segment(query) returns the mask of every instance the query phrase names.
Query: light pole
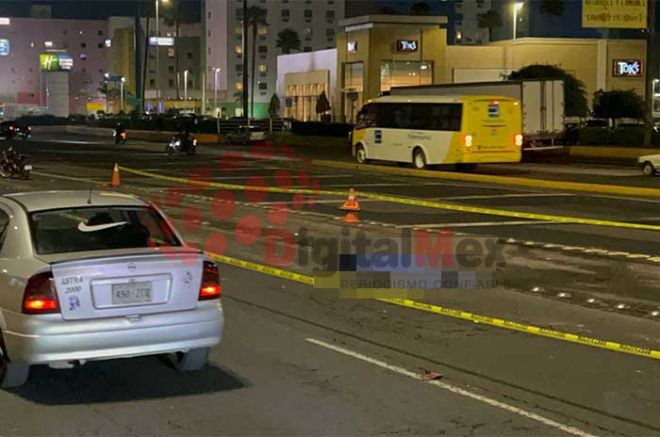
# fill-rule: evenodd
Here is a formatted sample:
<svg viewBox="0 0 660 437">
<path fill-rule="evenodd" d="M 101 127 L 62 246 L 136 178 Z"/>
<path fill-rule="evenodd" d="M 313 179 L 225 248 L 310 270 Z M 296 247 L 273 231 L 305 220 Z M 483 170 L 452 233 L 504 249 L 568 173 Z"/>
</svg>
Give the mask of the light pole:
<svg viewBox="0 0 660 437">
<path fill-rule="evenodd" d="M 155 0 L 155 21 L 156 19 L 155 28 L 157 40 L 156 41 L 157 43 L 155 47 L 156 53 L 156 78 L 155 82 L 156 86 L 157 112 L 158 111 L 160 98 L 160 79 L 159 75 L 160 65 L 160 50 L 159 39 L 160 35 L 159 26 L 159 5 L 160 1 L 167 5 L 168 0 Z"/>
<path fill-rule="evenodd" d="M 184 100 L 187 101 L 188 99 L 188 69 L 184 70 Z"/>
<path fill-rule="evenodd" d="M 216 117 L 219 117 L 218 110 L 218 98 L 219 78 L 219 74 L 221 70 L 220 68 L 216 67 L 214 70 L 214 110 L 216 113 Z"/>
<path fill-rule="evenodd" d="M 124 86 L 126 79 L 123 75 L 120 80 L 120 107 L 121 111 L 124 111 Z"/>
<path fill-rule="evenodd" d="M 519 11 L 523 8 L 524 2 L 515 2 L 513 5 L 513 28 L 512 51 L 513 49 L 512 56 L 512 66 L 511 70 L 515 69 L 515 48 L 517 36 L 517 27 L 518 15 Z"/>
</svg>

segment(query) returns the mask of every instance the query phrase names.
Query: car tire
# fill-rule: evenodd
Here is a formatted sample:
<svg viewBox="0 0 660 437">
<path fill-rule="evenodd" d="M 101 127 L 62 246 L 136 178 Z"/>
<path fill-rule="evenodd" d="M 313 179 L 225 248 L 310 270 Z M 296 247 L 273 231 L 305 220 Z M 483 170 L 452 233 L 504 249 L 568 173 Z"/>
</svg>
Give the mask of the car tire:
<svg viewBox="0 0 660 437">
<path fill-rule="evenodd" d="M 646 176 L 651 176 L 655 175 L 656 171 L 656 170 L 652 163 L 647 161 L 643 165 L 642 169 L 642 173 Z"/>
<path fill-rule="evenodd" d="M 355 158 L 356 156 L 356 162 L 359 164 L 366 164 L 370 161 L 367 158 L 366 150 L 365 150 L 364 146 L 360 145 L 356 148 Z"/>
<path fill-rule="evenodd" d="M 205 367 L 208 361 L 208 355 L 211 348 L 199 348 L 197 349 L 192 349 L 187 352 L 180 352 L 170 355 L 174 366 L 179 372 L 187 372 L 200 370 Z"/>
<path fill-rule="evenodd" d="M 422 149 L 418 148 L 413 152 L 413 155 L 412 164 L 415 169 L 425 169 L 427 166 L 427 162 L 426 157 Z"/>
<path fill-rule="evenodd" d="M 11 363 L 5 356 L 4 349 L 0 344 L 0 387 L 4 389 L 9 388 L 14 388 L 22 386 L 27 380 L 29 376 L 30 366 L 26 364 Z"/>
</svg>

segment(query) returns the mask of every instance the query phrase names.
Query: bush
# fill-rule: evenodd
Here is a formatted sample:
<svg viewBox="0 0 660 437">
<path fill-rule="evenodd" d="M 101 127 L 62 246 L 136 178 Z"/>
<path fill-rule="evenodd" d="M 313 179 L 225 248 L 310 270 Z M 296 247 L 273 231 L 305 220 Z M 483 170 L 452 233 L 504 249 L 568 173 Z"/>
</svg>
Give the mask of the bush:
<svg viewBox="0 0 660 437">
<path fill-rule="evenodd" d="M 340 137 L 347 137 L 353 126 L 349 124 L 343 123 L 306 122 L 292 121 L 291 133 L 304 136 L 317 136 Z"/>
<path fill-rule="evenodd" d="M 610 144 L 623 147 L 641 147 L 644 143 L 644 127 L 626 127 L 624 128 L 617 128 L 612 131 L 610 135 Z"/>
</svg>

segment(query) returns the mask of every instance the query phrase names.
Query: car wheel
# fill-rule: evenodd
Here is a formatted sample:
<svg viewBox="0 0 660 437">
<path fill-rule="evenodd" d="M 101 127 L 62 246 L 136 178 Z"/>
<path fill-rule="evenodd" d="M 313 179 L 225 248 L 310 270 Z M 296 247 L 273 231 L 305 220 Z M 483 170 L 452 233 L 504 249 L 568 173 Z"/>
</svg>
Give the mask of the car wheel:
<svg viewBox="0 0 660 437">
<path fill-rule="evenodd" d="M 367 154 L 366 156 L 366 151 L 362 145 L 361 145 L 357 147 L 356 152 L 356 160 L 358 164 L 364 164 L 368 163 Z"/>
<path fill-rule="evenodd" d="M 425 153 L 420 149 L 419 148 L 414 151 L 413 156 L 413 164 L 414 168 L 418 169 L 422 169 L 426 168 L 427 164 Z"/>
<path fill-rule="evenodd" d="M 4 348 L 0 344 L 0 388 L 15 388 L 23 385 L 27 381 L 29 374 L 30 366 L 26 364 L 18 364 L 9 362 L 4 352 Z"/>
<path fill-rule="evenodd" d="M 207 363 L 210 348 L 200 348 L 196 349 L 192 349 L 187 352 L 181 352 L 170 354 L 171 361 L 176 369 L 181 372 L 185 372 L 201 370 Z"/>
<path fill-rule="evenodd" d="M 653 176 L 656 172 L 656 171 L 652 163 L 647 161 L 643 165 L 642 171 L 644 175 L 649 176 Z"/>
</svg>

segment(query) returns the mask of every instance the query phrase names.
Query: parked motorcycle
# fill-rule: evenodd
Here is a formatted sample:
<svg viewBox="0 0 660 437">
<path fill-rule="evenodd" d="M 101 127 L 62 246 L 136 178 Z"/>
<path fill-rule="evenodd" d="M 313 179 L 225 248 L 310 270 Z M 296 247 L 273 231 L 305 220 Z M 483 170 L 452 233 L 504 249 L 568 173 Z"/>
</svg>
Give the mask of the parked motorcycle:
<svg viewBox="0 0 660 437">
<path fill-rule="evenodd" d="M 127 138 L 127 133 L 125 130 L 121 129 L 115 129 L 113 134 L 114 138 L 114 143 L 118 145 L 121 141 L 122 144 L 126 144 Z"/>
<path fill-rule="evenodd" d="M 172 138 L 166 147 L 165 151 L 168 155 L 179 154 L 195 155 L 196 153 L 197 140 L 194 138 L 189 136 L 187 137 L 179 135 Z"/>
<path fill-rule="evenodd" d="M 30 179 L 32 169 L 32 165 L 26 164 L 28 156 L 16 153 L 14 149 L 11 147 L 7 150 L 2 152 L 0 163 L 0 177 L 6 178 L 19 177 L 25 179 Z"/>
</svg>

